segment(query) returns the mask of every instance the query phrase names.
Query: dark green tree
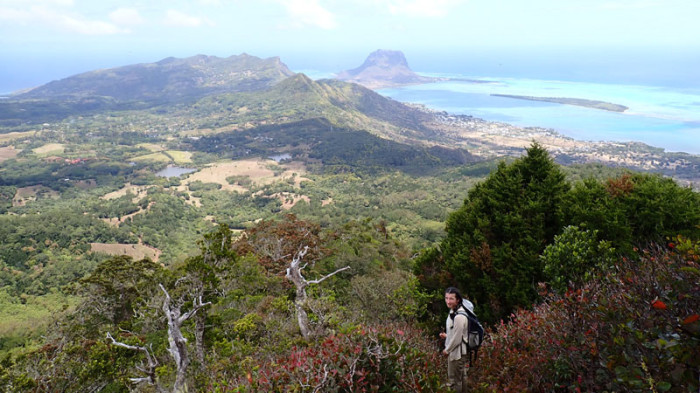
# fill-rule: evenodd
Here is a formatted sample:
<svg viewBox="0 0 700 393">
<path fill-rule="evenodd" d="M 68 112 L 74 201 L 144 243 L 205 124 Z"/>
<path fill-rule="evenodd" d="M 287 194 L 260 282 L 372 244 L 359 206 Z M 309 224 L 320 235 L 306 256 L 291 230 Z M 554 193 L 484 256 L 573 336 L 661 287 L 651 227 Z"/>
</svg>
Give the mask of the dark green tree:
<svg viewBox="0 0 700 393">
<path fill-rule="evenodd" d="M 417 263 L 417 275 L 426 279 L 423 268 L 436 269 L 435 264 L 441 257 L 443 267 L 452 277 L 452 283 L 460 287 L 469 298 L 475 301 L 481 318 L 488 321 L 494 321 L 508 315 L 517 307 L 530 305 L 538 296 L 537 283 L 544 280 L 543 267 L 539 255 L 561 229 L 562 223 L 559 207 L 569 187 L 563 174 L 544 148 L 535 143 L 528 150 L 525 156 L 508 165 L 502 162 L 490 176 L 471 190 L 462 207 L 448 217 L 446 228 L 447 235 L 440 245 L 441 254 L 433 251 L 424 253 Z"/>
<path fill-rule="evenodd" d="M 148 291 L 155 288 L 154 278 L 163 270 L 161 266 L 148 259 L 134 260 L 131 256 L 114 256 L 103 262 L 88 276 L 80 280 L 80 286 L 77 293 L 85 297 L 75 316 L 82 319 L 79 326 L 93 333 L 101 324 L 108 324 L 117 325 L 121 323 L 130 323 L 137 303 Z"/>
<path fill-rule="evenodd" d="M 220 224 L 216 230 L 203 236 L 199 243 L 201 254 L 187 259 L 181 269 L 182 278 L 179 280 L 186 284 L 179 287 L 178 291 L 184 291 L 189 295 L 199 299 L 204 302 L 215 302 L 218 298 L 226 295 L 220 284 L 223 277 L 236 268 L 234 264 L 237 259 L 237 254 L 233 251 L 232 242 L 232 232 L 226 224 Z M 194 314 L 195 356 L 200 365 L 204 363 L 205 352 L 204 337 L 208 313 L 205 307 L 198 312 Z"/>
</svg>

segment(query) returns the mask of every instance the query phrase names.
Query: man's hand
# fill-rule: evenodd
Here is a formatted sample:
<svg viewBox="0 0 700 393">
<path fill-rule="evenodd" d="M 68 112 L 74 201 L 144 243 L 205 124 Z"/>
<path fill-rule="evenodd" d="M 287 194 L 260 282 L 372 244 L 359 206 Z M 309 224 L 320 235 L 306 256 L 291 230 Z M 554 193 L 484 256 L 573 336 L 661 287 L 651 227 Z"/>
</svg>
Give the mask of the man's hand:
<svg viewBox="0 0 700 393">
<path fill-rule="evenodd" d="M 439 336 L 441 339 L 445 339 L 446 337 L 446 333 L 442 332 L 439 334 Z"/>
<path fill-rule="evenodd" d="M 444 350 L 441 352 L 445 355 L 449 355 L 449 353 L 445 350 Z"/>
</svg>

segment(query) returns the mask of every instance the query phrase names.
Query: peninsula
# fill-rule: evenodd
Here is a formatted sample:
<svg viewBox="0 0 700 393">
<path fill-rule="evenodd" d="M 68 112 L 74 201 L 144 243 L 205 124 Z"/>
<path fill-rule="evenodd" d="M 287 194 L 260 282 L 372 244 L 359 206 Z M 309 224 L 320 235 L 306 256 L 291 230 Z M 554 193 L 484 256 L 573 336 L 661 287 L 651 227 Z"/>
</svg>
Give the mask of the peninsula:
<svg viewBox="0 0 700 393">
<path fill-rule="evenodd" d="M 540 97 L 516 95 L 498 94 L 490 94 L 493 96 L 517 99 L 533 101 L 538 101 L 556 103 L 569 105 L 573 105 L 616 112 L 623 112 L 630 108 L 617 104 L 601 101 L 575 98 L 555 97 Z"/>
</svg>

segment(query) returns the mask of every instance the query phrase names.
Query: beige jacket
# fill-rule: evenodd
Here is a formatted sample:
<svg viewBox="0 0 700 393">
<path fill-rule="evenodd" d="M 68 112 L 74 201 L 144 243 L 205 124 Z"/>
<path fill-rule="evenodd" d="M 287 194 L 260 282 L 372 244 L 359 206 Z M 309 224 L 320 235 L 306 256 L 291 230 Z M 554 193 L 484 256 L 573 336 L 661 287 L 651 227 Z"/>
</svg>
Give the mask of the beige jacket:
<svg viewBox="0 0 700 393">
<path fill-rule="evenodd" d="M 445 351 L 449 353 L 448 360 L 457 360 L 461 359 L 462 355 L 467 353 L 467 348 L 463 341 L 468 338 L 468 332 L 467 327 L 468 321 L 466 316 L 461 314 L 454 315 L 454 320 L 450 317 L 457 312 L 451 309 L 446 321 L 446 332 Z"/>
</svg>

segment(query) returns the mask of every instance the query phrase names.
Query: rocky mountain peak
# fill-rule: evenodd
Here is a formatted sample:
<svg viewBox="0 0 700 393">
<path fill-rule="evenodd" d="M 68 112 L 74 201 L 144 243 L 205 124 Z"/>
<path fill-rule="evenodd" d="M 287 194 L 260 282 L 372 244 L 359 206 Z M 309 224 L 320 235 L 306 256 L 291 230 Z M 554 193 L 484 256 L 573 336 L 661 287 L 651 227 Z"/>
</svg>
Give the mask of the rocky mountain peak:
<svg viewBox="0 0 700 393">
<path fill-rule="evenodd" d="M 378 50 L 371 53 L 360 67 L 338 73 L 336 78 L 344 81 L 357 83 L 369 88 L 374 89 L 399 86 L 409 84 L 434 82 L 434 78 L 424 77 L 417 74 L 411 70 L 405 57 L 401 51 L 393 50 Z"/>
</svg>

